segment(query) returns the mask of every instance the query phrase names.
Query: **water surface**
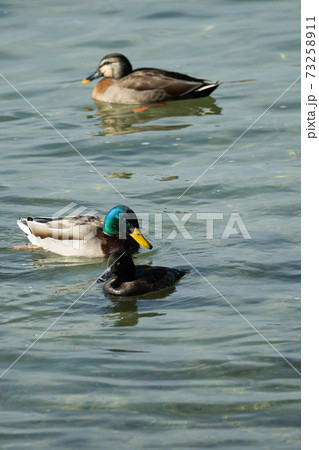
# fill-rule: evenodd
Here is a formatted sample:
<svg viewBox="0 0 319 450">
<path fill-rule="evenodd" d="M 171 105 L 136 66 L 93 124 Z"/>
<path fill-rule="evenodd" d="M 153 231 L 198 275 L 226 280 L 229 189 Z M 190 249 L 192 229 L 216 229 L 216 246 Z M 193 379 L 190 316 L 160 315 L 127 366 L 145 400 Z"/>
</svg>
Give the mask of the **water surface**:
<svg viewBox="0 0 319 450">
<path fill-rule="evenodd" d="M 295 1 L 187 1 L 172 3 L 165 0 L 160 2 L 80 2 L 68 6 L 63 1 L 11 3 L 1 5 L 2 73 L 32 104 L 33 108 L 1 77 L 1 245 L 1 374 L 36 340 L 28 352 L 1 378 L 2 448 L 154 448 L 299 449 L 299 374 L 300 367 L 299 228 L 299 187 L 300 109 L 298 81 L 238 142 L 234 142 L 299 76 L 299 3 Z M 126 203 L 138 214 L 150 213 L 149 240 L 155 245 L 152 251 L 143 250 L 135 256 L 136 262 L 190 268 L 182 254 L 193 267 L 171 291 L 125 302 L 104 296 L 101 285 L 95 284 L 85 292 L 105 269 L 105 261 L 65 258 L 42 251 L 12 250 L 14 246 L 27 243 L 15 222 L 19 216 L 52 215 L 72 203 L 101 215 L 118 203 Z M 230 83 L 223 84 L 207 99 L 174 102 L 136 113 L 132 107 L 95 104 L 91 98 L 92 85 L 81 85 L 80 80 L 94 71 L 103 55 L 117 51 L 128 56 L 134 67 L 155 66 Z M 233 234 L 229 239 L 220 239 L 232 213 L 239 213 L 252 239 Z M 193 239 L 186 239 L 178 232 L 174 240 L 166 239 L 175 228 L 167 213 L 192 214 L 186 226 Z M 224 219 L 215 220 L 214 239 L 205 239 L 205 222 L 196 220 L 197 213 L 221 213 Z M 162 239 L 155 239 L 154 216 L 164 212 Z M 38 114 L 37 110 L 92 164 L 93 168 Z M 80 295 L 84 295 L 44 335 L 40 336 Z M 181 194 L 206 170 L 205 174 L 183 195 Z"/>
</svg>

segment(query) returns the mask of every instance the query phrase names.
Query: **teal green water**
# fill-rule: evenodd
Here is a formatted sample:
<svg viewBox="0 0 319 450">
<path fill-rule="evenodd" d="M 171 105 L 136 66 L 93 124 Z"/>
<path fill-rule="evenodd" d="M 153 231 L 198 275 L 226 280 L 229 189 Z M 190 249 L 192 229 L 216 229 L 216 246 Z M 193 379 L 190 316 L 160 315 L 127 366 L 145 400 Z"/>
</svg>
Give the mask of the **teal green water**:
<svg viewBox="0 0 319 450">
<path fill-rule="evenodd" d="M 41 2 L 32 1 L 1 4 L 1 72 L 102 175 L 98 174 L 0 76 L 1 166 L 1 374 L 33 343 L 38 340 L 1 378 L 1 448 L 139 448 L 297 449 L 300 445 L 300 378 L 300 352 L 299 243 L 300 107 L 298 82 L 232 146 L 233 142 L 299 77 L 299 1 L 192 1 L 78 2 L 68 5 L 61 1 Z M 135 258 L 137 262 L 188 268 L 180 253 L 194 266 L 172 291 L 142 299 L 119 301 L 104 296 L 101 284 L 91 284 L 105 269 L 105 261 L 65 258 L 44 251 L 12 250 L 28 241 L 16 224 L 18 216 L 52 215 L 71 203 L 101 215 L 118 203 L 128 204 L 138 215 L 150 213 L 149 240 L 155 245 L 152 251 L 142 250 Z M 224 82 L 210 98 L 173 103 L 138 112 L 127 106 L 95 105 L 91 98 L 92 84 L 82 85 L 80 80 L 94 71 L 100 59 L 109 52 L 121 52 L 130 59 L 134 67 L 155 66 Z M 233 234 L 229 239 L 220 239 L 231 214 L 239 213 L 252 239 Z M 178 232 L 174 240 L 167 238 L 175 228 L 166 213 L 192 214 L 186 226 L 193 239 L 186 239 Z M 196 220 L 197 213 L 221 213 L 223 218 L 214 222 L 214 239 L 205 239 L 205 222 Z M 164 212 L 162 240 L 154 232 L 154 214 Z M 181 194 L 206 170 L 205 174 L 183 195 Z M 57 322 L 58 316 L 83 295 Z"/>
</svg>

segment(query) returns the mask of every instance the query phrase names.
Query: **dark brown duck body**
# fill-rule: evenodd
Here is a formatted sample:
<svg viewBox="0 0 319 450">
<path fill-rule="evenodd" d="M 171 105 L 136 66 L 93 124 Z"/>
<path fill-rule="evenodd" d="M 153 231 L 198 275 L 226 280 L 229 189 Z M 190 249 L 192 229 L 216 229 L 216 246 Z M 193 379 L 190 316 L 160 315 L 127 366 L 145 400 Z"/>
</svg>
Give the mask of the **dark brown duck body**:
<svg viewBox="0 0 319 450">
<path fill-rule="evenodd" d="M 96 72 L 82 81 L 85 83 L 100 77 L 105 77 L 95 87 L 93 91 L 93 98 L 98 101 L 127 104 L 144 104 L 160 102 L 170 100 L 177 100 L 204 97 L 210 95 L 220 84 L 220 82 L 212 83 L 205 81 L 204 79 L 192 77 L 185 74 L 154 68 L 140 68 L 133 71 L 131 64 L 125 56 L 117 53 L 106 55 L 103 59 L 102 59 Z"/>
<path fill-rule="evenodd" d="M 105 281 L 105 277 L 111 274 L 116 276 L 105 282 L 103 290 L 109 294 L 119 296 L 128 296 L 141 295 L 162 290 L 174 285 L 177 281 L 185 275 L 185 271 L 178 269 L 159 266 L 151 266 L 139 265 L 135 266 L 129 254 L 118 251 L 109 256 L 108 269 L 105 275 L 101 277 L 100 281 Z"/>
</svg>

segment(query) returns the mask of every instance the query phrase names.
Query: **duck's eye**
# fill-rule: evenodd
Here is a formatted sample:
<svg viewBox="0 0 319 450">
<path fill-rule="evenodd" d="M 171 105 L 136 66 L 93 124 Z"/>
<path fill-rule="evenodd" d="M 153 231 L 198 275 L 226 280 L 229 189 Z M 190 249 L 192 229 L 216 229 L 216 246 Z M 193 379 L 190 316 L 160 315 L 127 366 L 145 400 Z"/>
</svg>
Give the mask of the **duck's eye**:
<svg viewBox="0 0 319 450">
<path fill-rule="evenodd" d="M 119 266 L 120 264 L 120 262 L 116 262 L 118 263 L 115 265 Z"/>
<path fill-rule="evenodd" d="M 104 66 L 111 64 L 108 62 L 102 62 L 104 63 L 100 64 L 99 69 L 100 70 L 104 68 Z"/>
</svg>

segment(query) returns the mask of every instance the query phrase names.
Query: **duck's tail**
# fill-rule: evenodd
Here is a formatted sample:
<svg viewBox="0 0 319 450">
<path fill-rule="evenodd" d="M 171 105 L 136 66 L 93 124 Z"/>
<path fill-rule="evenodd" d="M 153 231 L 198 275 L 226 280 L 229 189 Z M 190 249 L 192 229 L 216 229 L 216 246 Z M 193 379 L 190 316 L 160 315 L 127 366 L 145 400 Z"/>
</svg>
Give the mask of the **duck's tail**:
<svg viewBox="0 0 319 450">
<path fill-rule="evenodd" d="M 17 223 L 19 227 L 27 236 L 31 234 L 33 234 L 32 233 L 27 223 L 27 219 L 23 218 L 19 218 L 19 220 L 17 220 Z"/>
<path fill-rule="evenodd" d="M 197 98 L 204 97 L 209 95 L 222 83 L 218 81 L 218 82 L 213 83 L 209 84 L 205 84 L 201 86 L 193 91 L 194 97 Z"/>
</svg>

